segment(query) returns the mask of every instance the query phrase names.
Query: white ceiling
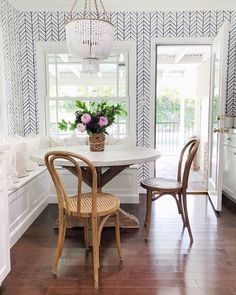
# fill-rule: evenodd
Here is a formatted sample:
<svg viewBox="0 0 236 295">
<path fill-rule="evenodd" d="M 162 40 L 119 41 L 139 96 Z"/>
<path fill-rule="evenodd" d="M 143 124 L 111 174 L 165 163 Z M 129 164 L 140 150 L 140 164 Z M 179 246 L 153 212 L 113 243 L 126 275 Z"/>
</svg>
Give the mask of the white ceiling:
<svg viewBox="0 0 236 295">
<path fill-rule="evenodd" d="M 236 0 L 164 0 L 124 0 L 103 0 L 106 9 L 116 11 L 139 11 L 164 10 L 162 11 L 171 10 L 194 10 L 215 9 L 213 10 L 222 9 L 236 9 Z M 21 10 L 38 10 L 36 11 L 55 10 L 59 11 L 62 10 L 69 10 L 73 4 L 74 0 L 10 0 L 15 7 Z M 80 4 L 84 2 L 84 0 L 78 0 Z"/>
</svg>

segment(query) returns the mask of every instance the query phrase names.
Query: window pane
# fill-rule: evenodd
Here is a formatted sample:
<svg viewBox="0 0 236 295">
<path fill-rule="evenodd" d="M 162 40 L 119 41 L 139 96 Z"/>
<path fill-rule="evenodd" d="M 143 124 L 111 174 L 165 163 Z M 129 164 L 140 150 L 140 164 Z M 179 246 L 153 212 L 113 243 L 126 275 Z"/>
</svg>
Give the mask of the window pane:
<svg viewBox="0 0 236 295">
<path fill-rule="evenodd" d="M 100 65 L 100 72 L 98 76 L 94 75 L 86 75 L 84 82 L 87 87 L 88 91 L 87 95 L 90 97 L 103 97 L 105 96 L 110 97 L 114 97 L 118 96 L 117 91 L 117 64 L 115 63 L 103 63 L 101 64 Z"/>
<path fill-rule="evenodd" d="M 56 123 L 51 123 L 50 126 L 50 135 L 55 136 L 59 135 L 58 134 L 58 128 Z"/>
<path fill-rule="evenodd" d="M 120 97 L 124 97 L 127 96 L 126 77 L 127 73 L 126 72 L 126 65 L 122 63 L 118 64 L 118 71 L 119 87 L 119 92 L 118 96 Z"/>
<path fill-rule="evenodd" d="M 79 97 L 86 96 L 86 86 L 84 82 L 81 78 L 81 71 L 82 69 L 81 64 L 71 63 L 58 63 L 57 67 L 58 83 L 58 96 L 61 97 Z"/>
<path fill-rule="evenodd" d="M 49 104 L 49 111 L 50 123 L 56 123 L 57 121 L 57 114 L 56 101 L 50 101 Z"/>
<path fill-rule="evenodd" d="M 75 105 L 74 101 L 58 101 L 58 119 L 60 122 L 63 118 L 65 121 L 69 121 L 73 122 L 75 118 Z"/>
</svg>

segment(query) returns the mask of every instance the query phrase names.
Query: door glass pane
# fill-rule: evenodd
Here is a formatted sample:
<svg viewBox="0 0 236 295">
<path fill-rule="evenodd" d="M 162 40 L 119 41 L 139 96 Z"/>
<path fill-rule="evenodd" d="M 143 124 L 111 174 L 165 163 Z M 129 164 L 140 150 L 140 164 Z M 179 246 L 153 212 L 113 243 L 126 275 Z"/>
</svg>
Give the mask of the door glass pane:
<svg viewBox="0 0 236 295">
<path fill-rule="evenodd" d="M 210 176 L 213 180 L 217 187 L 217 163 L 218 143 L 218 134 L 217 132 L 213 132 L 215 128 L 219 128 L 219 121 L 217 118 L 220 112 L 220 95 L 219 97 L 220 89 L 220 59 L 218 55 L 214 53 L 213 58 L 213 67 L 214 69 L 213 80 L 212 111 L 212 126 L 211 143 L 212 141 L 211 148 L 211 159 Z"/>
</svg>

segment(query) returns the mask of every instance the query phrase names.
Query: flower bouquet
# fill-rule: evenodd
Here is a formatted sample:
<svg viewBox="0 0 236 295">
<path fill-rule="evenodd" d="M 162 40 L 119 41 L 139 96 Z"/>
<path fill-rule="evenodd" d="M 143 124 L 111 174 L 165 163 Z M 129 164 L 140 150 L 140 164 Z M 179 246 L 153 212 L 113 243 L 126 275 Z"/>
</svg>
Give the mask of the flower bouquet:
<svg viewBox="0 0 236 295">
<path fill-rule="evenodd" d="M 78 129 L 82 133 L 86 131 L 89 136 L 90 148 L 91 151 L 103 151 L 105 144 L 105 134 L 108 134 L 107 129 L 110 126 L 114 123 L 117 116 L 126 116 L 127 114 L 123 104 L 119 103 L 114 105 L 106 101 L 96 102 L 90 102 L 88 103 L 78 100 L 75 103 L 75 120 L 71 122 L 67 122 L 64 120 L 58 123 L 59 129 L 65 131 L 69 129 L 72 130 Z"/>
</svg>

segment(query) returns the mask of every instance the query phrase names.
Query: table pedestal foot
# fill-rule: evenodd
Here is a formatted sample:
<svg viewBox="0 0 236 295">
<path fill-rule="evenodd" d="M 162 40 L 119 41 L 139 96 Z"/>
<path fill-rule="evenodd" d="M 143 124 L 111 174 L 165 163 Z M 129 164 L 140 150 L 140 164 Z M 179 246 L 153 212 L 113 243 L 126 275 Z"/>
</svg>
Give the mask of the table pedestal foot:
<svg viewBox="0 0 236 295">
<path fill-rule="evenodd" d="M 119 209 L 120 217 L 120 227 L 123 228 L 138 229 L 139 227 L 139 222 L 136 216 L 133 215 L 127 212 L 122 209 Z M 114 227 L 114 224 L 113 225 Z"/>
</svg>

